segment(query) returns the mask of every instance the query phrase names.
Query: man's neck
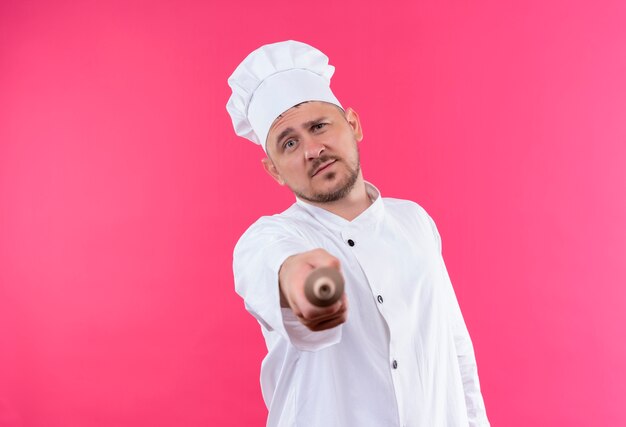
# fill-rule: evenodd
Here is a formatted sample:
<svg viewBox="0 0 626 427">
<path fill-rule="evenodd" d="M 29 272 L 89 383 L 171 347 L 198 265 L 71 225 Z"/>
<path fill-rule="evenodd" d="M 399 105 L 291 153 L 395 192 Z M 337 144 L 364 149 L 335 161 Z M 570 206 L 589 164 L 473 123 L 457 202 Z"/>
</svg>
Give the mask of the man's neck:
<svg viewBox="0 0 626 427">
<path fill-rule="evenodd" d="M 369 207 L 373 202 L 368 195 L 365 183 L 363 179 L 360 176 L 352 189 L 346 196 L 339 200 L 332 202 L 321 203 L 315 202 L 306 202 L 310 204 L 328 211 L 349 221 L 353 220 Z"/>
</svg>

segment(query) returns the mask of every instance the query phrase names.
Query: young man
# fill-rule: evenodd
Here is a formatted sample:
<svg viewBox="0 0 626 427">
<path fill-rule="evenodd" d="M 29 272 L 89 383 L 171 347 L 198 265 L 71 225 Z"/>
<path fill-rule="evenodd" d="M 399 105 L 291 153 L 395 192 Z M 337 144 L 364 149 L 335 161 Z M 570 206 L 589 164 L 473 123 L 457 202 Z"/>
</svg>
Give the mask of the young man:
<svg viewBox="0 0 626 427">
<path fill-rule="evenodd" d="M 360 167 L 358 146 L 363 136 L 358 114 L 350 108 L 344 110 L 329 88 L 333 68 L 323 53 L 303 43 L 289 41 L 264 46 L 251 53 L 237 68 L 228 81 L 234 91 L 227 105 L 236 133 L 262 146 L 267 155 L 262 166 L 281 185 L 287 185 L 296 196 L 296 203 L 281 214 L 261 218 L 242 235 L 234 251 L 234 271 L 236 290 L 243 298 L 247 309 L 260 323 L 269 350 L 261 369 L 262 393 L 269 411 L 268 426 L 372 427 L 401 426 L 488 426 L 472 345 L 441 255 L 441 243 L 434 222 L 417 203 L 381 197 L 376 187 L 364 181 Z M 334 267 L 342 272 L 347 290 L 339 301 L 324 309 L 312 305 L 305 296 L 304 285 L 307 275 L 317 267 Z"/>
</svg>

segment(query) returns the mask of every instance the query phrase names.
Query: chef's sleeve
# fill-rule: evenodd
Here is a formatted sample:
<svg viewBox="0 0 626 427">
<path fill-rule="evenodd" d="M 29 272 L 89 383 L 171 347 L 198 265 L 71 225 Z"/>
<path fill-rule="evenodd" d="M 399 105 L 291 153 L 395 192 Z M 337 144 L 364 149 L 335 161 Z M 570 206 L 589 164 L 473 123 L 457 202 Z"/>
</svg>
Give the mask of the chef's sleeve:
<svg viewBox="0 0 626 427">
<path fill-rule="evenodd" d="M 466 405 L 468 413 L 469 427 L 489 427 L 490 424 L 488 420 L 484 403 L 480 388 L 477 366 L 472 342 L 461 312 L 459 304 L 457 299 L 442 257 L 440 257 L 442 272 L 446 286 L 447 302 L 453 329 L 453 333 L 458 362 L 463 384 Z M 440 255 L 442 254 L 441 238 L 434 221 L 428 216 L 433 231 Z"/>
<path fill-rule="evenodd" d="M 243 298 L 246 309 L 253 315 L 264 329 L 270 332 L 275 332 L 287 340 L 297 349 L 303 351 L 317 351 L 335 344 L 341 340 L 342 325 L 327 330 L 314 332 L 310 330 L 299 321 L 290 308 L 280 307 L 279 271 L 282 264 L 290 256 L 315 249 L 315 245 L 289 227 L 269 217 L 263 217 L 249 228 L 241 237 L 235 247 L 233 258 L 233 267 L 236 292 Z"/>
</svg>

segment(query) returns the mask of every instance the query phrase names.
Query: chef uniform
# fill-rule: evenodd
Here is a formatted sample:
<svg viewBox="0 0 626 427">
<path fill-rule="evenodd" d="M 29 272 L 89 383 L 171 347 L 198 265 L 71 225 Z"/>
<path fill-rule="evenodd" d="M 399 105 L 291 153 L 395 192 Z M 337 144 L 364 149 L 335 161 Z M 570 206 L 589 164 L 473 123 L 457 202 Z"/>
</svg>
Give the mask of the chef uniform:
<svg viewBox="0 0 626 427">
<path fill-rule="evenodd" d="M 246 308 L 259 321 L 268 349 L 261 370 L 261 388 L 268 411 L 267 426 L 386 427 L 489 426 L 480 389 L 473 347 L 441 255 L 441 242 L 435 224 L 422 207 L 410 201 L 382 197 L 373 185 L 365 183 L 372 205 L 351 221 L 299 199 L 287 210 L 279 214 L 260 218 L 242 235 L 235 248 L 233 265 L 236 291 L 243 297 Z M 330 79 L 334 70 L 323 53 L 303 43 L 289 41 L 261 47 L 247 57 L 229 79 L 233 94 L 227 106 L 237 133 L 264 147 L 273 119 L 291 107 L 305 101 L 322 101 L 340 105 L 330 90 Z M 339 259 L 349 301 L 348 319 L 345 323 L 329 330 L 313 332 L 301 324 L 290 309 L 281 307 L 277 273 L 287 257 L 320 247 Z"/>
</svg>

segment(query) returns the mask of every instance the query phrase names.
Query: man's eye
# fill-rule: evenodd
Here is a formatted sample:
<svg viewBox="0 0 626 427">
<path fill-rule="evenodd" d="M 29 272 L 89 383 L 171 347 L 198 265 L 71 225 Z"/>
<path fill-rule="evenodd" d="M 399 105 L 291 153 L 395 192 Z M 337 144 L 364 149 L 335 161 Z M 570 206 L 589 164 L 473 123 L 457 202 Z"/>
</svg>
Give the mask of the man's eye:
<svg viewBox="0 0 626 427">
<path fill-rule="evenodd" d="M 293 148 L 296 144 L 295 140 L 291 139 L 285 142 L 283 146 L 284 149 L 288 149 Z"/>
<path fill-rule="evenodd" d="M 323 128 L 323 127 L 327 125 L 327 123 L 319 123 L 317 124 L 316 124 L 312 126 L 313 130 L 319 130 Z"/>
</svg>

